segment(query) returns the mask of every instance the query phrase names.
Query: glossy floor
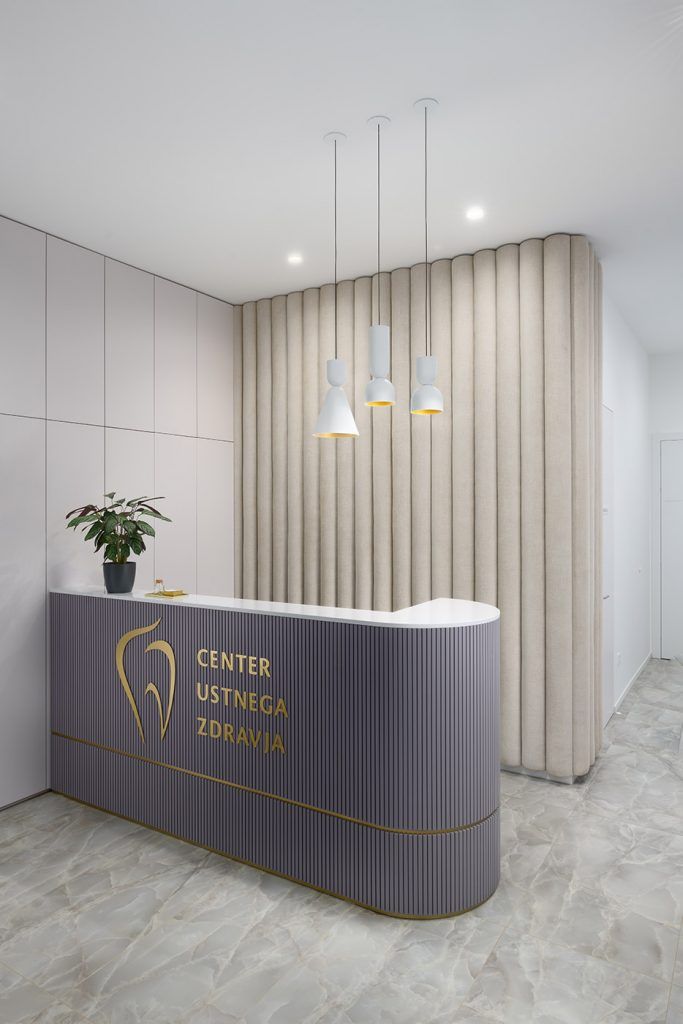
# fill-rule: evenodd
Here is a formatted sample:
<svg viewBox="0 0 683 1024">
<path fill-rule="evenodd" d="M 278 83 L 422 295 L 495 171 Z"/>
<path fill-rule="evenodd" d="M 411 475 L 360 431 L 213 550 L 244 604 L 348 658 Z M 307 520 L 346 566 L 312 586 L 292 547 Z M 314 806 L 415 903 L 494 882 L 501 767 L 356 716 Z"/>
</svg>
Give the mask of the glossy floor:
<svg viewBox="0 0 683 1024">
<path fill-rule="evenodd" d="M 137 1024 L 314 1024 L 475 1024 L 545 1022 L 552 1024 L 676 1024 L 683 1021 L 683 789 L 683 666 L 652 661 L 607 729 L 606 748 L 586 784 L 567 787 L 506 773 L 502 778 L 503 881 L 488 904 L 461 918 L 436 922 L 402 922 L 372 914 L 49 794 L 0 813 L 0 1021 L 4 1024 Z"/>
</svg>

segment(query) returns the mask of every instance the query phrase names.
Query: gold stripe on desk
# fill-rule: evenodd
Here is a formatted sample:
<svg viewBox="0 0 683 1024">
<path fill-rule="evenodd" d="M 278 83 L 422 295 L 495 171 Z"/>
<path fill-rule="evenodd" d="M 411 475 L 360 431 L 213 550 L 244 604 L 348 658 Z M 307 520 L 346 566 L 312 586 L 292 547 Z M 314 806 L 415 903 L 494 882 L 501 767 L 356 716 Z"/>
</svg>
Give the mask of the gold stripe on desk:
<svg viewBox="0 0 683 1024">
<path fill-rule="evenodd" d="M 364 903 L 341 894 L 333 890 L 318 886 L 282 872 L 255 863 L 249 860 L 220 850 L 161 828 L 146 823 L 140 820 L 108 809 L 70 795 L 54 788 L 54 793 L 81 805 L 113 816 L 209 852 L 234 862 L 292 882 L 317 892 L 340 900 L 381 915 L 393 918 L 421 921 L 430 920 L 441 920 L 461 916 L 484 905 L 492 895 L 477 903 L 461 910 L 439 915 L 413 915 L 383 910 L 371 904 Z"/>
<path fill-rule="evenodd" d="M 338 812 L 314 806 L 301 801 L 260 790 L 250 786 L 219 778 L 200 772 L 135 754 L 89 740 L 69 735 L 53 730 L 53 736 L 127 758 L 214 783 L 310 811 L 336 818 L 357 825 L 381 831 L 405 835 L 426 836 L 449 834 L 474 828 L 489 820 L 496 812 L 497 807 L 489 814 L 474 822 L 450 828 L 427 830 L 395 828 L 373 823 Z"/>
</svg>

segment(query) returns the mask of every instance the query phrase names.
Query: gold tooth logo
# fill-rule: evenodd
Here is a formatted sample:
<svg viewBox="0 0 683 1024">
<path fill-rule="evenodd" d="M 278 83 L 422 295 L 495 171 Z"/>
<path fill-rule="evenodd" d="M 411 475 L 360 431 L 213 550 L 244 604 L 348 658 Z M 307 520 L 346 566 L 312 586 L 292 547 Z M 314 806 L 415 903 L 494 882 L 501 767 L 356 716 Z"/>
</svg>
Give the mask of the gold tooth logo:
<svg viewBox="0 0 683 1024">
<path fill-rule="evenodd" d="M 143 695 L 151 694 L 155 699 L 159 716 L 161 739 L 164 739 L 167 731 L 174 700 L 176 680 L 176 662 L 174 652 L 170 644 L 164 640 L 154 640 L 145 647 L 145 653 L 156 650 L 164 654 L 169 664 L 169 682 L 168 699 L 165 711 L 160 693 L 156 683 L 148 682 Z M 117 670 L 121 684 L 132 710 L 140 737 L 145 743 L 145 736 L 138 705 L 125 672 L 124 663 L 124 655 L 129 642 L 138 637 L 151 633 L 158 627 L 161 621 L 161 617 L 151 625 L 134 629 L 124 634 L 117 643 L 115 657 Z"/>
</svg>

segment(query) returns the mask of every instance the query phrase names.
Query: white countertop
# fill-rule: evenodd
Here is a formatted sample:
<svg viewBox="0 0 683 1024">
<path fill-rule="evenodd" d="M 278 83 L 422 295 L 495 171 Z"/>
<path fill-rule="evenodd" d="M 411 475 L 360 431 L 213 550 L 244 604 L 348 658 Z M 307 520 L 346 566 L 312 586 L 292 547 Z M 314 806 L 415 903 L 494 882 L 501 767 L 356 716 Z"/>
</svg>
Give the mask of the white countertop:
<svg viewBox="0 0 683 1024">
<path fill-rule="evenodd" d="M 174 605 L 239 611 L 301 618 L 324 619 L 340 622 L 401 627 L 456 627 L 481 624 L 497 620 L 500 614 L 498 609 L 488 604 L 456 599 L 441 598 L 393 612 L 372 611 L 288 603 L 283 603 L 191 594 L 183 597 L 169 599 L 148 597 L 141 590 L 125 595 L 109 595 L 102 587 L 52 589 L 52 593 L 67 594 L 99 598 L 115 601 L 132 601 L 165 606 Z"/>
</svg>

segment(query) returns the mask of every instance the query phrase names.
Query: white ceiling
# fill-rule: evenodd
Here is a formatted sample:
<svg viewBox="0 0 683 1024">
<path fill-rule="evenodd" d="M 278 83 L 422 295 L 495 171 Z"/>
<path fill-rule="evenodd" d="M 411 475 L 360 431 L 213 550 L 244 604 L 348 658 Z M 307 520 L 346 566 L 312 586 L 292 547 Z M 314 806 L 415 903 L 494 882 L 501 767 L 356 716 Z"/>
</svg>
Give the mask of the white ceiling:
<svg viewBox="0 0 683 1024">
<path fill-rule="evenodd" d="M 331 151 L 320 139 L 331 128 L 350 136 L 340 155 L 340 278 L 374 270 L 374 137 L 365 120 L 378 112 L 393 118 L 384 145 L 384 268 L 421 260 L 421 122 L 412 105 L 417 96 L 436 95 L 441 107 L 432 120 L 431 257 L 448 256 L 557 231 L 588 233 L 603 260 L 607 290 L 641 340 L 652 351 L 683 349 L 683 3 L 666 0 L 250 0 L 4 0 L 0 6 L 0 212 L 209 293 L 237 302 L 321 283 L 331 278 Z M 474 224 L 464 219 L 463 209 L 476 202 L 486 207 L 487 218 Z M 305 260 L 295 268 L 285 258 L 295 249 Z"/>
</svg>

